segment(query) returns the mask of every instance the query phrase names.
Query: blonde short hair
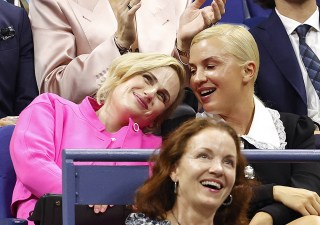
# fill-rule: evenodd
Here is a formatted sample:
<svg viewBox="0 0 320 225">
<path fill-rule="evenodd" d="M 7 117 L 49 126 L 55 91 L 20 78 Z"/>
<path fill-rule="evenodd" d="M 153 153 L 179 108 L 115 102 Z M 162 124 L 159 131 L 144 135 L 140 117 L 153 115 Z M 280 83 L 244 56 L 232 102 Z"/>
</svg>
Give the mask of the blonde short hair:
<svg viewBox="0 0 320 225">
<path fill-rule="evenodd" d="M 179 89 L 178 95 L 174 102 L 154 121 L 154 127 L 157 128 L 160 126 L 163 120 L 169 117 L 169 116 L 181 101 L 184 95 L 184 85 L 186 78 L 186 74 L 185 70 L 181 64 L 174 58 L 168 55 L 155 53 L 130 53 L 121 56 L 115 59 L 111 64 L 109 68 L 107 73 L 106 80 L 102 85 L 97 92 L 96 97 L 98 103 L 101 104 L 107 100 L 112 94 L 115 88 L 120 84 L 125 82 L 133 77 L 157 68 L 164 67 L 170 67 L 175 70 L 178 76 L 180 84 Z"/>
<path fill-rule="evenodd" d="M 218 24 L 202 31 L 195 36 L 192 41 L 191 46 L 203 40 L 212 38 L 216 38 L 222 41 L 226 44 L 224 48 L 228 53 L 236 57 L 242 65 L 248 61 L 255 61 L 256 67 L 255 81 L 256 79 L 259 68 L 260 62 L 259 55 L 259 51 L 255 40 L 249 31 L 244 27 L 239 25 L 229 24 Z"/>
</svg>

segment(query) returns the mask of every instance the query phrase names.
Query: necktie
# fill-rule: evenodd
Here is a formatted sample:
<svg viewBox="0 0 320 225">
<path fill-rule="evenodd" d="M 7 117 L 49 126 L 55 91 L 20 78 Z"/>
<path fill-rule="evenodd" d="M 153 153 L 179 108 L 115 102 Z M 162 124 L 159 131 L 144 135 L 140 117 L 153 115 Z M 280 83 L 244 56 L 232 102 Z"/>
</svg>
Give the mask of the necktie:
<svg viewBox="0 0 320 225">
<path fill-rule="evenodd" d="M 301 57 L 306 69 L 310 79 L 320 99 L 320 62 L 318 58 L 314 52 L 312 50 L 306 43 L 305 38 L 306 38 L 306 34 L 312 26 L 305 24 L 303 25 L 299 25 L 296 29 L 296 31 L 299 37 L 299 48 Z"/>
</svg>

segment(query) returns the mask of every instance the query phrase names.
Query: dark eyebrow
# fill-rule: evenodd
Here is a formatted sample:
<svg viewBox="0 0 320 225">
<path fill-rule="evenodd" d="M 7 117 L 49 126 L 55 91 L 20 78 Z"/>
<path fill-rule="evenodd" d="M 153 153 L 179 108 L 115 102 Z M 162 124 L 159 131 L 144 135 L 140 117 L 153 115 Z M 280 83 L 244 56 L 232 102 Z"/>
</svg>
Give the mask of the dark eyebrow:
<svg viewBox="0 0 320 225">
<path fill-rule="evenodd" d="M 156 77 L 152 72 L 147 72 L 147 74 L 149 74 L 151 78 L 152 82 L 151 83 L 153 84 L 158 83 L 158 79 Z"/>
</svg>

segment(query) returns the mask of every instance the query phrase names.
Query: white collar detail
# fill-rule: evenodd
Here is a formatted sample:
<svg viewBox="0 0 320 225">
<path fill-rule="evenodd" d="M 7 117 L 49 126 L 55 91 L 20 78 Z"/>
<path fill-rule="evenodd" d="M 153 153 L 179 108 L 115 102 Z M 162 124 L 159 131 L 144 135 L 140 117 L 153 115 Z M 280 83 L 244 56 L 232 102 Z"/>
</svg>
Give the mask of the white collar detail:
<svg viewBox="0 0 320 225">
<path fill-rule="evenodd" d="M 240 136 L 258 149 L 285 149 L 286 143 L 287 145 L 285 130 L 282 122 L 280 119 L 280 115 L 278 111 L 265 107 L 261 101 L 255 96 L 254 97 L 255 110 L 251 126 L 247 135 Z M 202 117 L 209 117 L 215 120 L 223 120 L 219 115 L 215 115 L 205 112 L 202 113 L 197 113 L 197 118 Z"/>
</svg>

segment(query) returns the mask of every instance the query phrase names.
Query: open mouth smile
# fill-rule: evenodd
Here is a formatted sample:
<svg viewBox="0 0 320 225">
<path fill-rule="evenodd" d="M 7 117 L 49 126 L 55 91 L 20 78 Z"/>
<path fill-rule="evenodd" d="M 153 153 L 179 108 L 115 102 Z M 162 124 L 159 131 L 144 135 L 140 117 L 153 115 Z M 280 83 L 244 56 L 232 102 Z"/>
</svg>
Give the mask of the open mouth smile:
<svg viewBox="0 0 320 225">
<path fill-rule="evenodd" d="M 212 190 L 221 190 L 223 187 L 224 186 L 220 183 L 213 181 L 209 181 L 205 180 L 207 181 L 202 181 L 200 182 L 203 186 Z"/>
</svg>

